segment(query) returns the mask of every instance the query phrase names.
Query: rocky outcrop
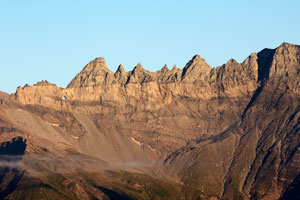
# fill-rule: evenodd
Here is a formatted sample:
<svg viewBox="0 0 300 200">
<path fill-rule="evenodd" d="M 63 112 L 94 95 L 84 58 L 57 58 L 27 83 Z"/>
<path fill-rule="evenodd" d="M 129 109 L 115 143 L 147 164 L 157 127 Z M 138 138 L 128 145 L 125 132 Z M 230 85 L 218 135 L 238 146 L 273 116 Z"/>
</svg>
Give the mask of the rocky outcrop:
<svg viewBox="0 0 300 200">
<path fill-rule="evenodd" d="M 132 72 L 130 72 L 130 74 L 126 83 L 131 84 L 129 83 L 134 84 L 139 83 L 154 82 L 155 80 L 155 74 L 144 69 L 142 65 L 139 62 L 134 68 Z"/>
<path fill-rule="evenodd" d="M 215 68 L 211 70 L 210 77 L 210 82 L 212 83 L 216 82 L 217 84 L 221 86 L 221 85 L 225 88 L 240 85 L 246 84 L 250 82 L 257 82 L 258 80 L 258 65 L 257 54 L 253 53 L 242 63 L 239 63 L 233 59 L 231 59 L 225 64 L 220 67 Z"/>
<path fill-rule="evenodd" d="M 49 87 L 53 86 L 57 86 L 56 85 L 51 83 L 46 80 L 44 81 L 45 80 L 38 82 L 32 86 L 51 86 Z M 28 84 L 27 86 L 29 86 Z"/>
<path fill-rule="evenodd" d="M 269 72 L 269 79 L 271 80 L 272 84 L 277 84 L 281 86 L 286 88 L 286 87 L 295 89 L 299 89 L 299 85 L 300 63 L 300 46 L 286 43 L 283 43 L 275 50 L 273 58 L 271 64 Z"/>
<path fill-rule="evenodd" d="M 114 75 L 118 83 L 122 84 L 120 85 L 125 85 L 127 81 L 128 77 L 127 73 L 125 71 L 124 67 L 121 65 L 120 64 L 117 70 Z"/>
<path fill-rule="evenodd" d="M 104 85 L 111 84 L 116 82 L 116 80 L 113 73 L 107 68 L 104 58 L 99 57 L 101 58 L 97 58 L 84 67 L 82 71 L 71 81 L 67 87 L 70 88 L 87 87 L 91 87 Z"/>
<path fill-rule="evenodd" d="M 9 94 L 5 93 L 0 91 L 0 105 L 6 104 L 5 103 L 9 97 Z"/>
<path fill-rule="evenodd" d="M 183 69 L 181 80 L 186 83 L 203 82 L 203 81 L 208 79 L 208 76 L 211 70 L 211 67 L 207 64 L 205 60 L 198 55 L 195 55 L 186 65 Z"/>
<path fill-rule="evenodd" d="M 173 66 L 172 70 L 169 70 L 167 66 L 165 65 L 162 69 L 157 72 L 157 82 L 162 83 L 166 83 L 179 82 L 181 79 L 182 73 L 182 69 L 177 69 L 176 65 Z"/>
</svg>

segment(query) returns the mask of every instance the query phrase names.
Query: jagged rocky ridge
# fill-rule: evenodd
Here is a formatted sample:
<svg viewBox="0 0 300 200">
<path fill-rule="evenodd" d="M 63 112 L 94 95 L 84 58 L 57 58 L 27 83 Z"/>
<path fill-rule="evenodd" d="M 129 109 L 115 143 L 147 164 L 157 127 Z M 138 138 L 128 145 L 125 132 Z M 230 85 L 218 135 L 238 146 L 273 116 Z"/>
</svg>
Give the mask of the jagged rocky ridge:
<svg viewBox="0 0 300 200">
<path fill-rule="evenodd" d="M 121 64 L 114 74 L 107 67 L 103 58 L 97 58 L 89 63 L 69 84 L 67 88 L 60 88 L 46 81 L 40 82 L 33 86 L 18 87 L 16 93 L 9 96 L 1 93 L 1 100 L 4 104 L 0 107 L 1 137 L 4 142 L 13 136 L 19 135 L 27 139 L 27 146 L 26 150 L 28 155 L 38 153 L 66 156 L 70 150 L 99 160 L 96 164 L 103 167 L 122 166 L 122 169 L 138 169 L 153 177 L 166 179 L 173 184 L 181 183 L 180 195 L 186 199 L 208 198 L 213 197 L 227 199 L 296 199 L 300 167 L 299 142 L 299 94 L 300 46 L 284 43 L 275 49 L 265 49 L 258 53 L 253 53 L 241 63 L 231 59 L 224 65 L 212 69 L 199 55 L 194 56 L 182 70 L 175 67 L 170 71 L 166 66 L 156 72 L 148 72 L 139 63 L 132 71 L 126 72 Z M 91 186 L 84 188 L 83 184 L 75 180 L 77 198 L 85 199 L 92 198 L 90 194 Z M 159 198 L 171 199 L 171 195 Z M 101 192 L 98 198 L 105 198 Z M 75 181 L 68 176 L 68 181 Z"/>
<path fill-rule="evenodd" d="M 241 81 L 245 82 L 257 79 L 258 69 L 257 63 L 255 66 L 256 54 L 251 54 L 241 65 L 232 59 L 226 64 L 213 70 L 206 62 L 205 60 L 198 55 L 195 55 L 186 65 L 183 69 L 177 69 L 176 64 L 171 71 L 166 65 L 162 69 L 155 72 L 151 72 L 144 69 L 140 63 L 136 65 L 132 71 L 126 72 L 125 71 L 122 65 L 120 65 L 115 73 L 111 72 L 107 67 L 104 58 L 97 58 L 84 67 L 84 68 L 69 84 L 67 88 L 92 87 L 115 84 L 127 85 L 128 84 L 142 84 L 150 82 L 154 82 L 163 84 L 170 83 L 193 83 L 197 84 L 204 83 L 211 83 L 227 81 Z M 231 69 L 228 69 L 229 65 Z"/>
</svg>

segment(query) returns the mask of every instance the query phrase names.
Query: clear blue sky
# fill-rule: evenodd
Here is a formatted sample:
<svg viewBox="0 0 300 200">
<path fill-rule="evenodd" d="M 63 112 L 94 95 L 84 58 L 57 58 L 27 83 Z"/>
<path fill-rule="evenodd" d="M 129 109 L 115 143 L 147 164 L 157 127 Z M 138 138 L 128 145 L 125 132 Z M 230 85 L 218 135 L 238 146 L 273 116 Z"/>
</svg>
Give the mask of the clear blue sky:
<svg viewBox="0 0 300 200">
<path fill-rule="evenodd" d="M 233 1 L 227 0 L 194 1 L 188 0 L 138 0 L 134 1 L 126 0 L 109 0 L 105 1 L 97 0 L 0 0 L 0 67 L 1 71 L 0 90 L 11 93 L 15 91 L 17 86 L 23 86 L 27 83 L 32 85 L 38 81 L 45 80 L 56 83 L 59 87 L 65 87 L 68 83 L 88 62 L 96 57 L 105 57 L 107 65 L 114 72 L 119 64 L 123 64 L 126 70 L 131 70 L 139 61 L 147 70 L 156 71 L 166 64 L 171 68 L 175 64 L 182 69 L 194 54 L 199 54 L 212 66 L 218 66 L 228 61 L 231 57 L 241 62 L 252 52 L 257 52 L 266 47 L 275 48 L 284 41 L 300 45 L 300 0 L 237 0 Z"/>
</svg>

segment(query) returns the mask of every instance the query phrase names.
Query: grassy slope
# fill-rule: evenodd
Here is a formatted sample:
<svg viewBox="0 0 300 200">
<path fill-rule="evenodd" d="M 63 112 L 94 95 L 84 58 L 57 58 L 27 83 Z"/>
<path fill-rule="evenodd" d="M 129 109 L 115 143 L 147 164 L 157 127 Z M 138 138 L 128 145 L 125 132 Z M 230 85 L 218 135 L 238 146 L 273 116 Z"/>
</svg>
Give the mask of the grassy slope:
<svg viewBox="0 0 300 200">
<path fill-rule="evenodd" d="M 142 199 L 148 200 L 157 199 L 195 199 L 197 198 L 206 199 L 200 191 L 194 188 L 175 183 L 173 183 L 147 175 L 117 170 L 113 171 L 107 171 L 95 173 L 82 172 L 74 174 L 50 174 L 46 177 L 35 178 L 29 177 L 24 177 L 16 189 L 5 198 L 12 200 L 17 199 L 94 199 L 123 199 L 127 200 Z"/>
</svg>

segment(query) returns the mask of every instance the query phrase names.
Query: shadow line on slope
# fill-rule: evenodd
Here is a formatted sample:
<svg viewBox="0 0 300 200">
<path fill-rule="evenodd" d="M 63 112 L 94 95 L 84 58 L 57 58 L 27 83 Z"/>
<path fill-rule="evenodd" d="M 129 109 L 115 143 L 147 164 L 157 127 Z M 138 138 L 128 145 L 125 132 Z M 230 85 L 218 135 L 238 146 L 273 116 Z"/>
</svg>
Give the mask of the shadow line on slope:
<svg viewBox="0 0 300 200">
<path fill-rule="evenodd" d="M 283 200 L 295 200 L 299 199 L 300 193 L 300 172 L 295 179 L 293 181 L 287 188 L 283 193 L 280 199 Z"/>
<path fill-rule="evenodd" d="M 95 185 L 93 185 L 93 186 L 101 191 L 106 195 L 107 195 L 110 200 L 136 200 L 124 194 L 120 194 L 112 190 L 101 186 Z"/>
<path fill-rule="evenodd" d="M 15 174 L 14 175 L 13 179 L 12 179 L 4 190 L 0 192 L 0 199 L 4 199 L 6 197 L 11 193 L 17 188 L 19 182 L 23 176 L 24 175 L 24 171 L 20 172 L 19 170 L 15 169 L 14 169 L 11 171 Z"/>
<path fill-rule="evenodd" d="M 9 183 L 7 185 L 0 193 L 0 199 L 3 199 L 17 188 L 19 182 L 23 176 L 24 175 L 24 171 L 20 170 L 17 168 L 13 167 L 9 167 L 9 163 L 14 163 L 20 161 L 25 153 L 26 146 L 26 138 L 24 141 L 22 137 L 12 138 L 14 139 L 10 142 L 11 141 L 1 143 L 0 150 L 0 163 L 4 162 L 8 164 L 8 166 L 1 167 L 0 170 L 0 183 L 4 183 L 9 180 Z M 11 177 L 6 177 L 8 173 L 8 176 L 13 176 L 10 181 L 9 178 Z"/>
<path fill-rule="evenodd" d="M 257 82 L 260 82 L 260 85 L 256 90 L 251 98 L 242 115 L 241 118 L 243 120 L 247 112 L 262 91 L 265 85 L 265 80 L 266 82 L 269 78 L 269 75 L 273 59 L 275 53 L 275 49 L 264 49 L 257 54 L 258 74 L 258 78 Z"/>
</svg>

